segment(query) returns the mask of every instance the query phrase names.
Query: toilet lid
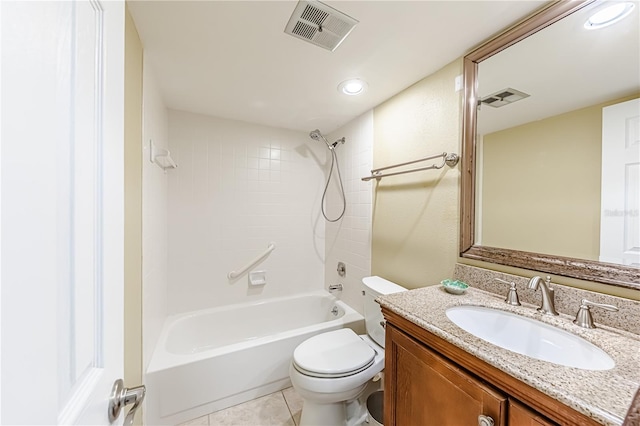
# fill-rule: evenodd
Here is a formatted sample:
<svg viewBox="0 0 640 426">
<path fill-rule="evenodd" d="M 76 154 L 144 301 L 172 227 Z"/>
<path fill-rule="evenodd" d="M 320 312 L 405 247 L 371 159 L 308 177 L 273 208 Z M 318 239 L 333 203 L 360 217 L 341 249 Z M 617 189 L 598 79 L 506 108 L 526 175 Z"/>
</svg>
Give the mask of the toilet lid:
<svg viewBox="0 0 640 426">
<path fill-rule="evenodd" d="M 373 363 L 376 352 L 355 333 L 350 329 L 346 328 L 317 335 L 308 339 L 296 348 L 293 355 L 294 366 L 303 373 L 319 377 L 339 377 L 356 373 L 365 369 Z"/>
</svg>

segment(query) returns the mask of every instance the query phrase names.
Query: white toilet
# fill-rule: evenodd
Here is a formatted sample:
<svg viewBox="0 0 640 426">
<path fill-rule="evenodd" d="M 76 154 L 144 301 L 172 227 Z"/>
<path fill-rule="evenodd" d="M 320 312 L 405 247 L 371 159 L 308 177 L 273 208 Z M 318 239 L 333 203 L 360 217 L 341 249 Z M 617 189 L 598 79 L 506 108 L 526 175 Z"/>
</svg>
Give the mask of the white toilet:
<svg viewBox="0 0 640 426">
<path fill-rule="evenodd" d="M 319 334 L 304 341 L 295 349 L 289 373 L 293 387 L 304 401 L 300 426 L 353 426 L 361 424 L 366 416 L 366 410 L 358 399 L 364 391 L 368 384 L 384 367 L 384 347 L 385 341 L 384 322 L 380 307 L 375 301 L 378 296 L 407 291 L 403 287 L 379 277 L 374 276 L 363 278 L 364 290 L 364 310 L 366 335 L 359 335 L 347 328 Z"/>
</svg>

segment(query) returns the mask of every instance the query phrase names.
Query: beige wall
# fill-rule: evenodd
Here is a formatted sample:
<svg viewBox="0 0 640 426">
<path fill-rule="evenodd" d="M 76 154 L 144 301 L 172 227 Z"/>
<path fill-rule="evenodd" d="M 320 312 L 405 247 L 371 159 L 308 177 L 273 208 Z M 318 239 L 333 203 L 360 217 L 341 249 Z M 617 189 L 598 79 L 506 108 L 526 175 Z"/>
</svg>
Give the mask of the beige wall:
<svg viewBox="0 0 640 426">
<path fill-rule="evenodd" d="M 482 245 L 579 258 L 597 260 L 599 252 L 601 136 L 601 106 L 596 105 L 487 135 L 483 139 L 482 241 Z"/>
<path fill-rule="evenodd" d="M 540 274 L 539 272 L 466 259 L 458 257 L 459 215 L 459 164 L 455 169 L 431 170 L 381 179 L 379 183 L 372 181 L 373 195 L 372 274 L 378 275 L 412 288 L 438 284 L 440 280 L 451 276 L 456 262 L 527 277 Z M 454 92 L 454 78 L 462 72 L 461 58 L 414 85 L 374 109 L 374 168 L 420 158 L 443 151 L 461 153 L 461 92 Z M 553 281 L 562 284 L 640 301 L 640 291 L 558 276 Z"/>
<path fill-rule="evenodd" d="M 452 276 L 458 253 L 459 209 L 459 165 L 452 169 L 447 166 L 440 170 L 431 170 L 384 178 L 377 183 L 374 179 L 371 184 L 374 190 L 373 209 L 372 261 L 372 273 L 411 288 L 437 284 L 443 279 Z M 413 160 L 444 152 L 460 153 L 461 109 L 461 92 L 454 91 L 454 79 L 463 72 L 461 58 L 390 99 L 374 109 L 374 168 Z"/>
<path fill-rule="evenodd" d="M 137 386 L 143 382 L 142 375 L 142 182 L 142 150 L 141 146 L 142 132 L 142 46 L 134 23 L 127 8 L 125 22 L 125 104 L 124 109 L 125 147 L 125 223 L 124 272 L 125 276 L 124 303 L 124 378 L 126 385 L 130 387 Z M 137 414 L 135 423 L 140 424 L 141 415 Z"/>
<path fill-rule="evenodd" d="M 633 96 L 614 100 L 483 136 L 483 150 L 482 179 L 481 245 L 594 260 L 598 260 L 600 245 L 600 212 L 602 108 L 635 97 Z"/>
</svg>

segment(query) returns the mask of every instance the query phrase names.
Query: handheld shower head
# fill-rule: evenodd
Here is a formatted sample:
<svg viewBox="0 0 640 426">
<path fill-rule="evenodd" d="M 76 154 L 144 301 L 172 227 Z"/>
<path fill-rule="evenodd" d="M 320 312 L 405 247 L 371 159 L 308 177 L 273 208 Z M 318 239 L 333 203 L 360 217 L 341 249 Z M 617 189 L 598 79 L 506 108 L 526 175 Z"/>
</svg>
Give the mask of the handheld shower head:
<svg viewBox="0 0 640 426">
<path fill-rule="evenodd" d="M 324 142 L 330 149 L 330 145 L 326 139 L 322 134 L 319 129 L 315 129 L 309 133 L 310 138 L 317 141 L 324 141 Z"/>
<path fill-rule="evenodd" d="M 321 212 L 325 219 L 330 222 L 336 222 L 344 216 L 346 209 L 346 202 L 345 193 L 340 172 L 337 156 L 335 150 L 336 146 L 341 143 L 344 144 L 346 139 L 343 137 L 337 140 L 331 145 L 322 134 L 318 128 L 309 133 L 309 137 L 314 140 L 318 141 L 323 140 L 331 154 L 331 165 L 322 197 L 321 204 Z M 343 203 L 342 211 L 338 217 L 334 219 L 329 219 L 325 211 L 325 199 L 334 168 L 334 164 L 337 172 L 339 185 L 341 192 Z"/>
<path fill-rule="evenodd" d="M 318 130 L 320 129 L 315 129 L 309 133 L 310 138 L 314 139 L 315 140 L 320 140 L 320 139 L 322 136 L 320 131 Z"/>
</svg>

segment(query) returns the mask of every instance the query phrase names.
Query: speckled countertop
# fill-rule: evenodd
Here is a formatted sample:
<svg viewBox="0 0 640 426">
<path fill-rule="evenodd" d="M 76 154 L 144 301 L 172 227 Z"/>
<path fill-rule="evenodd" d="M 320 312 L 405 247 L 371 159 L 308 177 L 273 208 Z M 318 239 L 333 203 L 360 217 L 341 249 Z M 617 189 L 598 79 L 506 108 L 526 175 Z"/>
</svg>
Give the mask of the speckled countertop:
<svg viewBox="0 0 640 426">
<path fill-rule="evenodd" d="M 640 336 L 608 327 L 585 329 L 572 324 L 573 317 L 561 314 L 557 317 L 536 312 L 536 307 L 525 303 L 521 306 L 510 306 L 504 302 L 504 297 L 470 287 L 464 295 L 453 295 L 448 293 L 439 285 L 379 297 L 378 301 L 384 307 L 508 374 L 605 425 L 621 425 L 640 382 Z M 460 305 L 470 305 L 490 307 L 539 320 L 579 336 L 601 348 L 613 358 L 616 364 L 613 369 L 602 371 L 588 371 L 537 360 L 499 347 L 480 339 L 461 329 L 448 319 L 445 312 L 448 308 Z"/>
</svg>

